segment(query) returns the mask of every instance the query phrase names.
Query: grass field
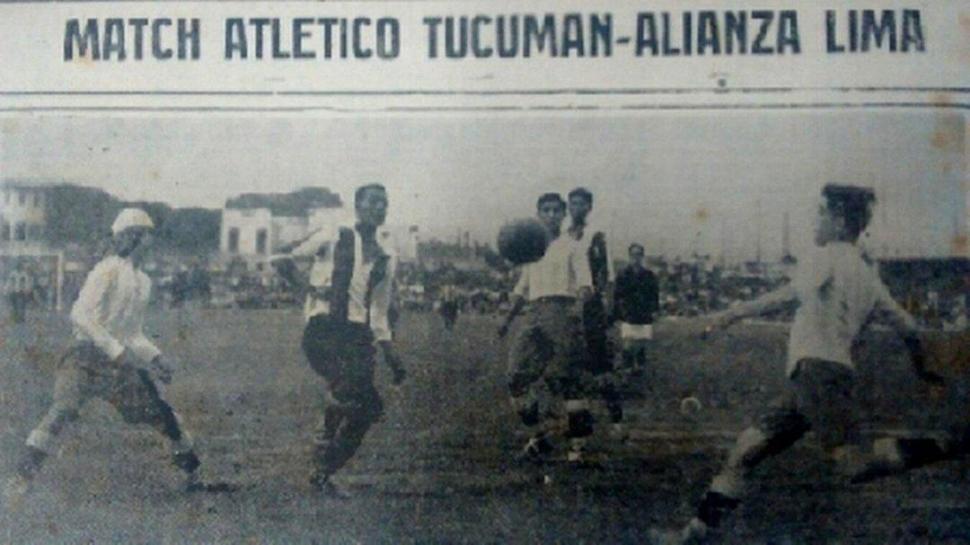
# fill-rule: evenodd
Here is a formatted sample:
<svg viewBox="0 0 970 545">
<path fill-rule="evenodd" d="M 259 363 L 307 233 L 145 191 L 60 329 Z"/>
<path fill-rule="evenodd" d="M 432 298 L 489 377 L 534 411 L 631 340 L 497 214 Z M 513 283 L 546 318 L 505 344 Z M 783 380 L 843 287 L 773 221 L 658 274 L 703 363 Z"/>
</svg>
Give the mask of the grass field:
<svg viewBox="0 0 970 545">
<path fill-rule="evenodd" d="M 783 385 L 784 328 L 768 325 L 743 325 L 704 342 L 691 335 L 690 323 L 662 323 L 652 356 L 654 368 L 629 401 L 631 440 L 620 445 L 602 433 L 592 445 L 607 456 L 599 469 L 552 467 L 552 485 L 536 486 L 533 471 L 510 462 L 521 441 L 504 389 L 505 346 L 495 338 L 496 318 L 462 315 L 454 332 L 446 332 L 434 315 L 404 315 L 399 332 L 399 350 L 410 371 L 409 381 L 397 389 L 389 388 L 386 373 L 379 377 L 388 410 L 340 478 L 355 495 L 349 500 L 319 499 L 307 486 L 310 435 L 320 410 L 320 384 L 297 349 L 302 323 L 297 311 L 182 310 L 157 313 L 148 325 L 162 349 L 181 363 L 168 395 L 195 436 L 207 479 L 236 482 L 241 488 L 233 494 L 187 496 L 181 492 L 179 473 L 168 464 L 163 440 L 149 431 L 125 426 L 111 408 L 98 400 L 87 405 L 78 424 L 63 436 L 60 453 L 49 462 L 21 512 L 3 517 L 0 543 L 642 543 L 648 528 L 685 522 L 736 433 Z M 842 488 L 809 441 L 763 466 L 752 488 L 753 497 L 725 524 L 725 543 L 970 543 L 970 483 L 965 462 L 951 462 L 865 486 Z M 56 361 L 70 337 L 64 318 L 37 314 L 25 326 L 0 325 L 0 458 L 0 478 L 11 476 L 22 442 L 49 404 Z M 872 430 L 937 429 L 950 419 L 967 417 L 964 408 L 929 397 L 908 369 L 900 343 L 876 333 L 860 347 L 860 398 Z M 698 395 L 705 408 L 693 418 L 680 415 L 677 402 L 687 394 Z"/>
</svg>

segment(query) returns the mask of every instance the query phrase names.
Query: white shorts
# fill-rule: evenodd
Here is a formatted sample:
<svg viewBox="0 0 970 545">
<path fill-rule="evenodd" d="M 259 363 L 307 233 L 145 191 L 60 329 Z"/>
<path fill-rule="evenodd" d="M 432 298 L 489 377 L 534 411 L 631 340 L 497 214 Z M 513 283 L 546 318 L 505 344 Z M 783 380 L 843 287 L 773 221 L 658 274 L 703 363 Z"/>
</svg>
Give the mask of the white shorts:
<svg viewBox="0 0 970 545">
<path fill-rule="evenodd" d="M 653 329 L 652 324 L 631 324 L 624 322 L 620 322 L 620 328 L 621 338 L 625 340 L 653 340 Z"/>
</svg>

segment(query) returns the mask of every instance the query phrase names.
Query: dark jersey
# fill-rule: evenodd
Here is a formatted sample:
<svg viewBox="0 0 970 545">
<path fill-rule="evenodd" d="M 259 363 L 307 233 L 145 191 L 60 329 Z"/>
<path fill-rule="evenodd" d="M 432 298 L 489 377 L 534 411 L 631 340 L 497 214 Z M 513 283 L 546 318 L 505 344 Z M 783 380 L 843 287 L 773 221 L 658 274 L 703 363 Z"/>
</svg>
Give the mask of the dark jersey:
<svg viewBox="0 0 970 545">
<path fill-rule="evenodd" d="M 656 276 L 647 268 L 637 269 L 632 266 L 626 266 L 617 276 L 614 294 L 614 302 L 618 319 L 624 322 L 632 324 L 649 324 L 653 322 L 654 315 L 659 308 L 659 291 Z"/>
<path fill-rule="evenodd" d="M 601 294 L 605 292 L 610 279 L 609 274 L 608 254 L 605 235 L 601 232 L 596 232 L 593 236 L 588 249 L 587 254 L 591 271 L 594 293 Z"/>
</svg>

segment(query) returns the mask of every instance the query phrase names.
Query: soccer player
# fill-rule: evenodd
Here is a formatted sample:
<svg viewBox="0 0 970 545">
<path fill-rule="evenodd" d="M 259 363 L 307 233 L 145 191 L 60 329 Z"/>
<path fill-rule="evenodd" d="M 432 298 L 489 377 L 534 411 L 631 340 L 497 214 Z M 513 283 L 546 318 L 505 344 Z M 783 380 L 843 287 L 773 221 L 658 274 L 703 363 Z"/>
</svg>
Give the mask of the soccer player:
<svg viewBox="0 0 970 545">
<path fill-rule="evenodd" d="M 8 276 L 6 289 L 11 308 L 11 318 L 13 323 L 18 324 L 26 322 L 27 308 L 29 303 L 33 298 L 33 277 L 25 270 L 19 266 Z"/>
<path fill-rule="evenodd" d="M 440 288 L 440 298 L 439 302 L 440 306 L 439 313 L 441 314 L 446 330 L 451 331 L 454 327 L 458 317 L 459 309 L 459 304 L 458 300 L 457 289 L 455 285 L 449 281 Z"/>
<path fill-rule="evenodd" d="M 498 332 L 500 337 L 504 337 L 517 316 L 528 302 L 527 322 L 518 333 L 510 352 L 508 381 L 510 392 L 523 423 L 534 430 L 522 453 L 526 459 L 540 462 L 554 449 L 553 436 L 563 431 L 570 440 L 580 440 L 592 432 L 591 423 L 570 413 L 566 426 L 562 426 L 564 401 L 567 408 L 583 401 L 585 359 L 581 321 L 582 304 L 592 296 L 592 278 L 586 261 L 576 254 L 574 241 L 560 233 L 566 210 L 566 204 L 558 193 L 546 193 L 539 197 L 537 204 L 537 216 L 548 232 L 549 244 L 543 257 L 538 261 L 524 266 L 513 294 L 513 305 Z"/>
<path fill-rule="evenodd" d="M 392 348 L 391 312 L 396 259 L 379 244 L 377 230 L 385 221 L 388 205 L 387 192 L 381 184 L 360 186 L 354 194 L 356 225 L 340 227 L 335 235 L 320 230 L 291 251 L 290 256 L 312 257 L 313 263 L 308 276 L 301 275 L 289 256 L 275 258 L 273 264 L 285 279 L 306 289 L 305 319 L 302 347 L 312 369 L 325 380 L 324 413 L 314 436 L 314 456 L 315 470 L 310 479 L 310 484 L 328 496 L 342 499 L 350 494 L 332 481 L 332 476 L 352 458 L 370 427 L 383 414 L 383 403 L 374 383 L 375 362 L 380 357 L 392 368 L 396 385 L 404 380 L 404 371 Z"/>
<path fill-rule="evenodd" d="M 593 208 L 593 195 L 587 188 L 577 187 L 567 194 L 570 224 L 566 232 L 576 246 L 576 252 L 590 270 L 592 281 L 592 296 L 584 303 L 582 316 L 587 355 L 587 369 L 595 379 L 598 395 L 602 397 L 614 425 L 618 426 L 623 418 L 622 403 L 615 383 L 612 347 L 608 333 L 610 326 L 612 287 L 614 275 L 612 263 L 608 253 L 606 233 L 591 224 L 589 216 Z M 577 406 L 575 418 L 593 420 L 587 406 Z M 578 460 L 583 457 L 581 442 L 575 442 L 571 457 Z"/>
<path fill-rule="evenodd" d="M 169 384 L 173 368 L 163 357 L 160 350 L 145 336 L 142 327 L 150 296 L 151 280 L 140 268 L 149 245 L 154 226 L 148 214 L 138 208 L 128 208 L 121 211 L 112 225 L 113 253 L 99 262 L 88 275 L 70 315 L 74 328 L 75 342 L 63 358 L 56 373 L 53 401 L 46 415 L 27 438 L 25 454 L 17 468 L 17 474 L 7 483 L 5 494 L 8 504 L 15 504 L 28 491 L 32 481 L 53 449 L 56 438 L 68 424 L 76 420 L 83 404 L 92 397 L 101 398 L 113 405 L 129 424 L 149 424 L 166 437 L 172 445 L 172 462 L 187 475 L 187 491 L 208 489 L 196 478 L 200 462 L 194 451 L 191 438 L 183 429 L 178 415 L 161 395 L 159 382 Z"/>
<path fill-rule="evenodd" d="M 620 322 L 624 370 L 633 373 L 641 373 L 646 365 L 646 348 L 653 337 L 653 328 L 654 314 L 659 310 L 659 290 L 656 276 L 644 266 L 644 247 L 638 243 L 632 243 L 628 250 L 630 263 L 617 275 L 614 294 L 614 305 L 616 317 Z"/>
<path fill-rule="evenodd" d="M 852 396 L 855 374 L 850 349 L 857 336 L 878 309 L 904 340 L 918 376 L 930 382 L 939 382 L 939 377 L 923 369 L 923 357 L 915 320 L 893 300 L 874 267 L 865 260 L 856 242 L 870 221 L 875 194 L 868 188 L 830 184 L 823 188 L 815 232 L 815 251 L 801 259 L 790 283 L 755 300 L 731 308 L 714 316 L 709 330 L 721 329 L 745 317 L 763 314 L 797 301 L 798 306 L 789 336 L 786 372 L 788 379 L 785 392 L 747 429 L 740 434 L 721 472 L 716 476 L 700 503 L 696 516 L 680 532 L 654 535 L 654 541 L 662 543 L 701 543 L 741 501 L 745 480 L 759 463 L 786 450 L 810 430 L 815 432 L 822 446 L 844 472 L 851 476 L 861 460 L 856 442 L 857 426 Z M 902 443 L 911 456 L 924 457 L 934 449 L 932 441 L 915 440 Z"/>
</svg>

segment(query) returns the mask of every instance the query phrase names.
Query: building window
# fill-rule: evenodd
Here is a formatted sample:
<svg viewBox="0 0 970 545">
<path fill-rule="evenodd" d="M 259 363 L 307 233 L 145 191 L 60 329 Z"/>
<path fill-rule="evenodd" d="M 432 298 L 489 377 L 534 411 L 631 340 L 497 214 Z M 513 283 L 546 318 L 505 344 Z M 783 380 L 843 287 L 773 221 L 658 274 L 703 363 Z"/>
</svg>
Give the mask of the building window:
<svg viewBox="0 0 970 545">
<path fill-rule="evenodd" d="M 240 233 L 238 228 L 230 228 L 228 232 L 228 241 L 227 246 L 229 253 L 234 254 L 238 253 L 239 249 L 239 243 Z"/>
<path fill-rule="evenodd" d="M 42 238 L 42 225 L 32 224 L 28 226 L 27 231 L 28 238 L 31 240 L 38 240 Z"/>
<path fill-rule="evenodd" d="M 34 193 L 33 198 L 33 204 L 35 208 L 40 208 L 41 206 L 41 195 L 38 191 L 38 193 Z"/>
<path fill-rule="evenodd" d="M 22 206 L 26 204 L 27 195 L 27 191 L 18 191 L 18 203 Z"/>
<path fill-rule="evenodd" d="M 256 253 L 262 255 L 267 254 L 267 243 L 268 237 L 266 229 L 258 229 L 256 235 Z"/>
<path fill-rule="evenodd" d="M 26 232 L 26 224 L 23 222 L 17 222 L 15 228 L 14 239 L 18 241 L 22 241 L 26 240 L 27 233 Z"/>
<path fill-rule="evenodd" d="M 0 240 L 7 241 L 11 240 L 11 225 L 7 222 L 3 222 L 0 228 Z"/>
</svg>

